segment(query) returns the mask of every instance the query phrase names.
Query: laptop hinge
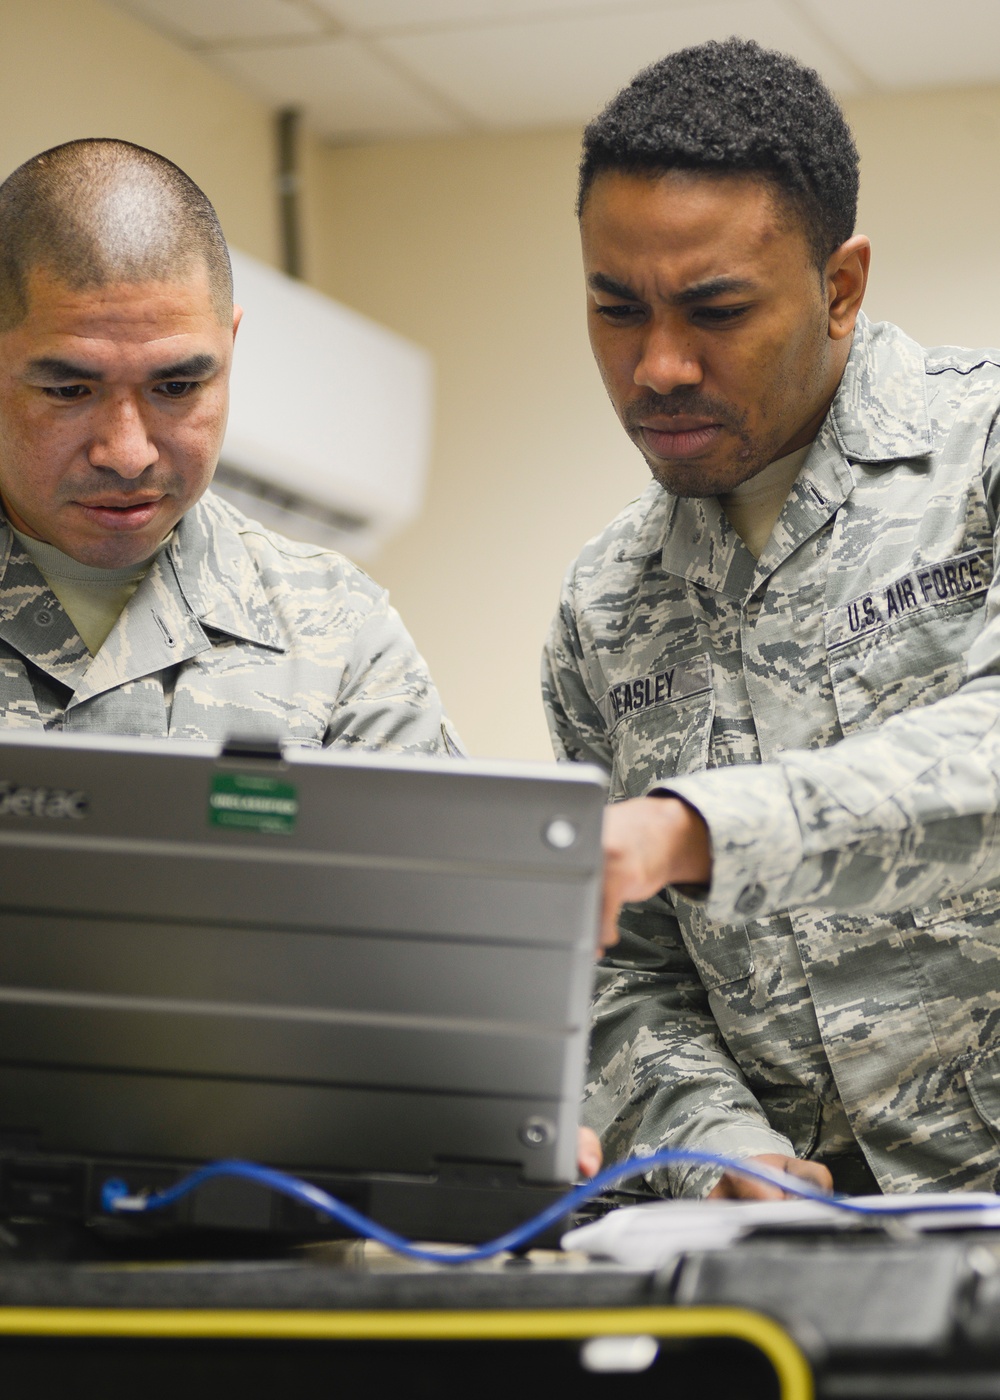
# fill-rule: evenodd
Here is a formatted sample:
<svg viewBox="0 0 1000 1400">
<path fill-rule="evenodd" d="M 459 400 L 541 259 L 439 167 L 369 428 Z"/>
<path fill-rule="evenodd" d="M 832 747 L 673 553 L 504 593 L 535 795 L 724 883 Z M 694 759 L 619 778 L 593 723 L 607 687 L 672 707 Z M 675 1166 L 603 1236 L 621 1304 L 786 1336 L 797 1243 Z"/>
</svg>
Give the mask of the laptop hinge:
<svg viewBox="0 0 1000 1400">
<path fill-rule="evenodd" d="M 246 738 L 233 735 L 224 741 L 220 754 L 221 758 L 243 761 L 248 760 L 280 761 L 283 756 L 280 740 L 268 738 Z"/>
</svg>

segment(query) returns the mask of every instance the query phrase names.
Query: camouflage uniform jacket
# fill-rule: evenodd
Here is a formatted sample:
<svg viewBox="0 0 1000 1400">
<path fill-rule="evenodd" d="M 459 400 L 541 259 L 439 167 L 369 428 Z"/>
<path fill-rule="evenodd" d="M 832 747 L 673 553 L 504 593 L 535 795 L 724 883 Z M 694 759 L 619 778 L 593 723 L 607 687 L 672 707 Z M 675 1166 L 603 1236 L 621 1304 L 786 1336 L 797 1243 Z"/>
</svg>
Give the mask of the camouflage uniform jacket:
<svg viewBox="0 0 1000 1400">
<path fill-rule="evenodd" d="M 621 943 L 599 968 L 586 1118 L 603 1135 L 607 1157 L 681 1144 L 745 1156 L 771 1152 L 813 1156 L 861 1148 L 885 1190 L 1000 1187 L 1000 580 L 994 582 L 993 541 L 1000 495 L 1000 354 L 920 347 L 894 327 L 861 321 L 838 392 L 759 562 L 744 548 L 715 499 L 676 498 L 654 484 L 585 549 L 569 573 L 544 660 L 547 704 L 557 752 L 572 760 L 594 760 L 611 773 L 612 799 L 669 789 L 691 803 L 708 821 L 715 864 L 705 896 L 671 890 L 623 914 Z M 686 1195 L 708 1190 L 718 1173 L 689 1168 L 669 1172 L 655 1186 Z"/>
<path fill-rule="evenodd" d="M 447 752 L 450 742 L 440 703 L 422 660 L 383 591 L 340 555 L 313 545 L 291 542 L 250 521 L 211 493 L 187 513 L 131 599 L 98 654 L 92 658 L 66 613 L 4 520 L 0 519 L 0 714 L 5 725 L 77 732 L 219 741 L 230 735 L 277 738 L 314 747 L 336 743 L 395 751 Z"/>
</svg>

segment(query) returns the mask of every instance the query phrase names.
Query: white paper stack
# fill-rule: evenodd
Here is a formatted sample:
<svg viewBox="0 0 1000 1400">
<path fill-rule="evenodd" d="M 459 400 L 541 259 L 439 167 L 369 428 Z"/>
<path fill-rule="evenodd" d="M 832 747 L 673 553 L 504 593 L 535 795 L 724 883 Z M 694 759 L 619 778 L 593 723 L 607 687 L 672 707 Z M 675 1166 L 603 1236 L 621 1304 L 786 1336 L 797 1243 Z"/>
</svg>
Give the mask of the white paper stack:
<svg viewBox="0 0 1000 1400">
<path fill-rule="evenodd" d="M 616 1209 L 597 1221 L 569 1232 L 562 1240 L 563 1248 L 642 1269 L 660 1269 L 683 1253 L 725 1248 L 753 1231 L 767 1227 L 818 1227 L 837 1230 L 855 1228 L 865 1217 L 858 1212 L 814 1200 L 785 1200 L 776 1201 L 696 1200 L 665 1201 Z M 953 1194 L 929 1193 L 850 1198 L 851 1205 L 871 1209 L 873 1223 L 890 1216 L 915 1232 L 948 1229 L 1000 1229 L 1000 1196 L 983 1193 Z"/>
</svg>

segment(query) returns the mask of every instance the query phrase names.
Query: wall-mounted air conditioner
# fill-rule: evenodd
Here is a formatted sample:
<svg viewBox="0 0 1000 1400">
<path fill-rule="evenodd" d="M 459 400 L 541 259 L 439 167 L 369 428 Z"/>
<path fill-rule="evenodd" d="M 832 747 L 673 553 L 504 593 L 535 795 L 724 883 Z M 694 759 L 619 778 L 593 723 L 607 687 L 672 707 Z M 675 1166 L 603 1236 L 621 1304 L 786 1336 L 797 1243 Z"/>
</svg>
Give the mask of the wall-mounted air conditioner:
<svg viewBox="0 0 1000 1400">
<path fill-rule="evenodd" d="M 235 298 L 245 313 L 236 341 L 229 422 L 215 487 L 249 515 L 293 537 L 332 545 L 356 557 L 370 557 L 387 538 L 415 517 L 422 503 L 432 428 L 433 370 L 430 355 L 418 346 L 247 255 L 233 251 Z"/>
</svg>

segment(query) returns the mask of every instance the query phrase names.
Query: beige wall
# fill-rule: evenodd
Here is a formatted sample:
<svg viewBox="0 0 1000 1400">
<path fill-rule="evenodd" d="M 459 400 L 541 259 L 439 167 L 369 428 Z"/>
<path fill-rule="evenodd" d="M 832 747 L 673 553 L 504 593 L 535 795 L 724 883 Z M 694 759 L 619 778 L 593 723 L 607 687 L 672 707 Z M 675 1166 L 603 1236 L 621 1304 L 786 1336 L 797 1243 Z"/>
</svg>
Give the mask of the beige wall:
<svg viewBox="0 0 1000 1400">
<path fill-rule="evenodd" d="M 893 319 L 924 344 L 1000 344 L 1000 87 L 854 100 L 846 105 L 862 157 L 862 184 L 859 229 L 873 238 L 873 262 L 867 309 L 874 318 Z"/>
<path fill-rule="evenodd" d="M 276 251 L 276 225 L 272 187 L 272 120 L 268 109 L 174 45 L 127 16 L 94 0 L 2 0 L 0 7 L 0 173 L 4 175 L 34 153 L 60 142 L 83 136 L 115 136 L 149 146 L 179 163 L 212 197 L 230 241 L 254 255 L 273 262 Z"/>
<path fill-rule="evenodd" d="M 600 528 L 648 479 L 642 460 L 617 428 L 587 346 L 573 200 L 578 132 L 557 132 L 389 145 L 327 152 L 314 208 L 326 242 L 312 238 L 312 276 L 323 289 L 430 347 L 437 360 L 439 391 L 437 441 L 426 514 L 386 550 L 370 568 L 391 592 L 418 640 L 466 742 L 476 754 L 536 758 L 551 757 L 538 692 L 538 656 L 566 566 L 582 542 Z"/>
</svg>

